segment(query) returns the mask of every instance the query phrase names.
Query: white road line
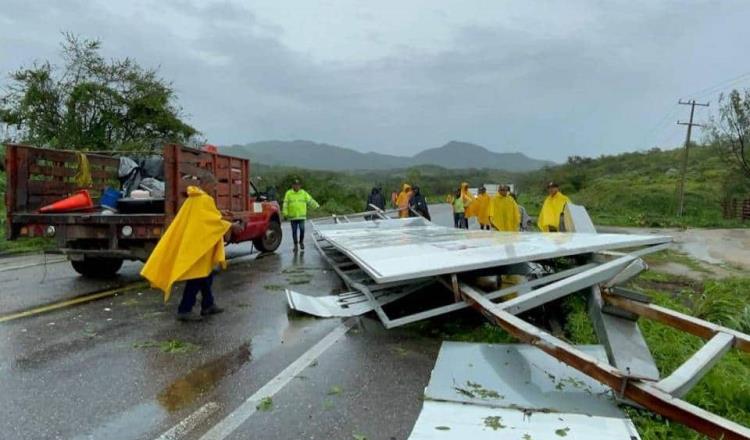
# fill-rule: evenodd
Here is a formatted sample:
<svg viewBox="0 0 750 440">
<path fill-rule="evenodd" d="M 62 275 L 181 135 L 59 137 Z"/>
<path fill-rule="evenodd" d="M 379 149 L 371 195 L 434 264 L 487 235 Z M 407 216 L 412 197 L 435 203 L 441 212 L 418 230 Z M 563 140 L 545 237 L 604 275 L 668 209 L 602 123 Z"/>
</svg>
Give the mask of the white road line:
<svg viewBox="0 0 750 440">
<path fill-rule="evenodd" d="M 214 402 L 208 402 L 197 410 L 157 438 L 156 440 L 177 440 L 192 430 L 220 408 L 220 405 Z"/>
<path fill-rule="evenodd" d="M 298 375 L 329 348 L 348 332 L 354 322 L 351 318 L 338 326 L 291 364 L 252 395 L 236 409 L 222 420 L 211 428 L 200 440 L 222 440 L 227 437 L 252 415 L 256 412 L 258 405 L 263 398 L 273 396 L 286 386 L 294 377 Z"/>
</svg>

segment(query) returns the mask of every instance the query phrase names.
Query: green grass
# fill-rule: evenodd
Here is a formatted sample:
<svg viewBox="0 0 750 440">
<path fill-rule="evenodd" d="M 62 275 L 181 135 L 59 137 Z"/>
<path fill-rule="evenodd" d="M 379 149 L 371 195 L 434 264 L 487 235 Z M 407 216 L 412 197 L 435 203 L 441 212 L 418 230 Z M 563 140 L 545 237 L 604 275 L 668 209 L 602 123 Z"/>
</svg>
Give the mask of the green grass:
<svg viewBox="0 0 750 440">
<path fill-rule="evenodd" d="M 427 321 L 421 321 L 405 326 L 408 330 L 424 336 L 434 337 L 439 339 L 451 341 L 483 343 L 512 343 L 517 341 L 502 329 L 488 322 L 477 321 L 473 315 L 471 317 L 443 320 L 435 319 Z"/>
<path fill-rule="evenodd" d="M 0 202 L 0 256 L 4 255 L 13 254 L 37 252 L 41 252 L 43 249 L 52 247 L 53 241 L 43 237 L 23 238 L 12 241 L 6 240 L 6 212 L 4 202 L 4 194 L 0 194 L 1 199 Z M 5 178 L 3 173 L 0 173 L 0 180 L 4 181 Z"/>
</svg>

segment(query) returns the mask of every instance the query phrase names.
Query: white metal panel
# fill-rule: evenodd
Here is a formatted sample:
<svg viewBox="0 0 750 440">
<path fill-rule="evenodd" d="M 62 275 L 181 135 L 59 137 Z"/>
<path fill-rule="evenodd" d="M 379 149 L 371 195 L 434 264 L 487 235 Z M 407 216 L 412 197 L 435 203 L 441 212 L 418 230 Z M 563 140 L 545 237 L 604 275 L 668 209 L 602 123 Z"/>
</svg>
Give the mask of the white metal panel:
<svg viewBox="0 0 750 440">
<path fill-rule="evenodd" d="M 436 225 L 420 218 L 409 218 L 345 224 L 316 225 L 317 232 L 330 243 L 349 257 L 379 283 L 411 279 L 507 265 L 522 262 L 615 249 L 652 245 L 671 241 L 671 237 L 654 235 L 605 234 L 585 233 L 520 233 L 455 229 Z"/>
<path fill-rule="evenodd" d="M 340 297 L 336 295 L 316 296 L 306 295 L 287 289 L 286 294 L 288 303 L 291 309 L 297 311 L 324 318 L 337 317 L 347 317 L 358 316 L 370 312 L 374 308 L 364 295 L 359 294 L 362 300 L 345 304 Z"/>
<path fill-rule="evenodd" d="M 564 439 L 587 440 L 636 440 L 641 439 L 632 423 L 629 419 L 576 414 L 540 413 L 528 414 L 521 410 L 504 408 L 495 408 L 446 402 L 438 402 L 426 401 L 410 436 L 409 440 L 486 440 L 510 439 L 515 440 L 559 440 Z"/>
<path fill-rule="evenodd" d="M 612 417 L 622 417 L 622 413 L 611 395 L 609 388 L 561 362 L 535 347 L 524 344 L 488 344 L 453 342 L 444 342 L 442 346 L 425 393 L 425 399 L 545 412 L 572 413 Z M 578 346 L 582 351 L 606 363 L 607 356 L 603 346 Z"/>
<path fill-rule="evenodd" d="M 535 347 L 523 344 L 483 344 L 452 342 L 443 342 L 425 394 L 425 402 L 411 434 L 410 440 L 435 439 L 559 439 L 563 437 L 577 439 L 593 439 L 636 440 L 640 438 L 632 423 L 617 406 L 608 388 Z M 600 346 L 578 346 L 582 351 L 601 360 L 606 360 L 605 350 Z"/>
</svg>

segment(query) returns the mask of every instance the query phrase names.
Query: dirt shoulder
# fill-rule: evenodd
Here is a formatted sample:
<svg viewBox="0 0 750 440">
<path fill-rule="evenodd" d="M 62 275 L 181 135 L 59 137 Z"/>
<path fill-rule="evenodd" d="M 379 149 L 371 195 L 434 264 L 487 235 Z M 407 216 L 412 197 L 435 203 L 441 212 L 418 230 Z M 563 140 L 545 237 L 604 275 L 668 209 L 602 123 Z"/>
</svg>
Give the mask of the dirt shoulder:
<svg viewBox="0 0 750 440">
<path fill-rule="evenodd" d="M 714 269 L 717 276 L 750 275 L 750 229 L 690 229 L 650 228 L 610 227 L 600 227 L 598 232 L 617 232 L 651 234 L 662 234 L 672 236 L 675 241 L 674 250 L 687 255 L 694 259 L 706 264 L 707 269 Z"/>
</svg>

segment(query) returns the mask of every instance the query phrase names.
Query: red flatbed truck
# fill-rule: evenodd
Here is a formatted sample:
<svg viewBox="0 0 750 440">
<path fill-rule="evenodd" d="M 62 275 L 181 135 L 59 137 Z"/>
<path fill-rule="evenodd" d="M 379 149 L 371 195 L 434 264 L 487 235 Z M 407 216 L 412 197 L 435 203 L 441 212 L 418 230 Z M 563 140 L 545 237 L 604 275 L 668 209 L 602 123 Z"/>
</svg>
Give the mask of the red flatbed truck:
<svg viewBox="0 0 750 440">
<path fill-rule="evenodd" d="M 187 197 L 186 186 L 199 184 L 201 176 L 208 170 L 217 182 L 214 197 L 218 209 L 230 212 L 235 219 L 242 220 L 245 225 L 244 230 L 232 234 L 230 243 L 252 241 L 256 248 L 264 252 L 276 251 L 282 240 L 281 217 L 278 203 L 259 193 L 250 180 L 250 160 L 172 144 L 163 145 L 164 178 L 165 190 L 163 211 L 140 214 L 106 214 L 99 210 L 88 212 L 39 213 L 39 208 L 66 197 L 80 189 L 74 181 L 79 165 L 78 152 L 40 148 L 24 145 L 6 144 L 6 205 L 7 209 L 6 238 L 11 241 L 21 237 L 44 236 L 54 240 L 56 249 L 51 251 L 67 255 L 74 269 L 84 276 L 97 277 L 112 276 L 119 270 L 124 260 L 138 260 L 145 261 Z M 113 155 L 86 153 L 93 184 L 89 191 L 95 202 L 105 187 L 120 188 L 118 177 L 119 158 Z"/>
</svg>

